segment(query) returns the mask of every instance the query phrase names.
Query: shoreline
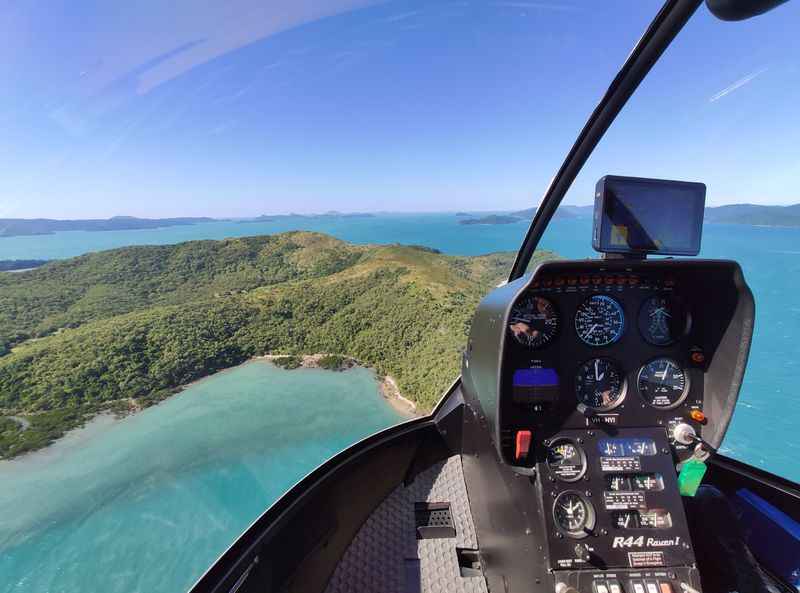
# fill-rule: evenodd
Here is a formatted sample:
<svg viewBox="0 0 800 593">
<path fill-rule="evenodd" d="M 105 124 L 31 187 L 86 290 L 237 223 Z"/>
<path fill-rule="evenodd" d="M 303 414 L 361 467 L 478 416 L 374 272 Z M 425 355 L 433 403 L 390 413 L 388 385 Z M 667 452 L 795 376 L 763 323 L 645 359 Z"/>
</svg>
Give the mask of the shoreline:
<svg viewBox="0 0 800 593">
<path fill-rule="evenodd" d="M 402 395 L 394 378 L 388 375 L 381 378 L 378 372 L 373 368 L 350 357 L 345 357 L 345 366 L 334 371 L 337 372 L 358 366 L 372 370 L 378 381 L 379 393 L 395 411 L 408 418 L 414 418 L 424 416 L 418 410 L 415 403 Z M 278 359 L 296 356 L 300 361 L 299 368 L 322 368 L 319 363 L 322 358 L 329 355 L 324 353 L 314 353 L 316 354 L 292 355 L 266 354 L 254 357 L 249 360 L 265 360 L 273 363 Z"/>
<path fill-rule="evenodd" d="M 188 383 L 175 387 L 170 395 L 147 404 L 131 398 L 116 400 L 103 405 L 93 413 L 89 412 L 78 425 L 69 428 L 59 437 L 41 448 L 24 451 L 11 457 L 0 458 L 0 463 L 19 460 L 48 451 L 52 451 L 54 447 L 83 433 L 84 429 L 93 425 L 97 421 L 102 421 L 104 427 L 146 410 L 183 393 L 187 388 L 255 361 L 266 361 L 283 370 L 289 371 L 294 369 L 284 369 L 274 362 L 278 359 L 287 358 L 294 355 L 283 355 L 267 354 L 252 357 L 237 365 L 211 373 Z M 337 369 L 324 369 L 320 364 L 320 360 L 327 355 L 323 353 L 296 355 L 300 362 L 298 368 L 327 370 L 331 372 L 339 372 L 356 367 L 366 368 L 374 373 L 380 396 L 400 415 L 408 419 L 420 417 L 425 415 L 419 412 L 415 403 L 402 395 L 394 378 L 388 375 L 381 378 L 375 369 L 363 364 L 351 357 L 343 357 L 344 361 L 343 366 Z M 29 414 L 12 413 L 5 416 L 20 424 L 23 431 L 30 428 Z M 4 415 L 0 409 L 0 415 Z"/>
</svg>

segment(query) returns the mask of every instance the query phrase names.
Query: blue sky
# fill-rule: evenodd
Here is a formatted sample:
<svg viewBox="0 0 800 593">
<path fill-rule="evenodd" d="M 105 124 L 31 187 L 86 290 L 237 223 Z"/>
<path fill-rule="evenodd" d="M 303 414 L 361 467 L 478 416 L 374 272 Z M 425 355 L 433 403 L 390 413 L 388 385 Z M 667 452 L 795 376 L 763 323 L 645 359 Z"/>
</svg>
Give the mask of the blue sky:
<svg viewBox="0 0 800 593">
<path fill-rule="evenodd" d="M 6 82 L 0 89 L 0 217 L 213 216 L 247 216 L 279 212 L 487 210 L 514 209 L 535 206 L 585 120 L 660 4 L 647 0 L 596 2 L 481 0 L 432 2 L 348 0 L 295 0 L 271 7 L 255 0 L 237 0 L 204 7 L 193 1 L 122 3 L 64 1 L 43 3 L 24 2 L 0 8 L 0 76 Z M 800 3 L 792 1 L 768 15 L 742 23 L 720 23 L 701 9 L 630 103 L 578 179 L 566 202 L 589 204 L 596 179 L 608 173 L 700 180 L 709 184 L 708 202 L 800 203 L 797 189 L 800 87 L 798 36 Z"/>
</svg>

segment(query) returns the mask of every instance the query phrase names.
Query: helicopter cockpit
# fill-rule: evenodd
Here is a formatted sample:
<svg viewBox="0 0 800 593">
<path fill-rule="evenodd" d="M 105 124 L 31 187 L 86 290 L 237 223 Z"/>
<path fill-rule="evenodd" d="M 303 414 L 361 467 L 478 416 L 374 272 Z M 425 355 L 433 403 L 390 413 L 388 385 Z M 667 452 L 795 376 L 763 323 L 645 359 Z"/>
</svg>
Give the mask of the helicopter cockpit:
<svg viewBox="0 0 800 593">
<path fill-rule="evenodd" d="M 800 487 L 792 481 L 727 457 L 719 451 L 739 396 L 754 330 L 755 302 L 739 263 L 727 259 L 699 259 L 706 189 L 702 183 L 607 175 L 596 184 L 591 236 L 583 237 L 601 256 L 593 259 L 549 259 L 528 268 L 548 223 L 596 145 L 662 53 L 700 5 L 700 0 L 667 1 L 630 55 L 587 122 L 543 196 L 506 283 L 488 293 L 475 311 L 464 350 L 460 374 L 429 416 L 412 420 L 372 435 L 331 458 L 299 482 L 252 524 L 195 585 L 192 593 L 268 591 L 326 592 L 643 593 L 717 593 L 796 590 L 800 575 Z M 742 19 L 765 12 L 777 1 L 707 0 L 708 7 L 720 19 Z"/>
<path fill-rule="evenodd" d="M 464 472 L 471 503 L 494 509 L 473 514 L 478 534 L 497 529 L 498 518 L 506 517 L 511 524 L 525 523 L 531 543 L 544 554 L 528 563 L 533 581 L 552 578 L 555 592 L 575 591 L 653 593 L 700 589 L 690 529 L 680 496 L 694 495 L 705 470 L 705 462 L 720 444 L 733 412 L 748 353 L 754 320 L 754 301 L 736 262 L 683 259 L 646 259 L 647 255 L 698 254 L 705 190 L 703 184 L 607 176 L 596 184 L 593 243 L 604 259 L 545 262 L 532 273 L 493 291 L 480 305 L 473 324 L 462 369 L 464 397 L 478 419 L 474 433 L 464 442 L 476 445 L 464 453 Z M 506 502 L 498 502 L 485 451 L 496 446 L 498 463 L 519 479 L 509 480 Z"/>
</svg>

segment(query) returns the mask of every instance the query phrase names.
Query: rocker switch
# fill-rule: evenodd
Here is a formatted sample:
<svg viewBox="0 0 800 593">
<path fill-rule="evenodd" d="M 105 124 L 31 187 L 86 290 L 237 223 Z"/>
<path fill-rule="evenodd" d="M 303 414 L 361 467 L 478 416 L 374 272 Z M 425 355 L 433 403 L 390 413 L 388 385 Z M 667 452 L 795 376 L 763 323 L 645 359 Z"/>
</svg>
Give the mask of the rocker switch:
<svg viewBox="0 0 800 593">
<path fill-rule="evenodd" d="M 526 459 L 529 453 L 532 438 L 532 434 L 530 430 L 520 430 L 516 432 L 515 445 L 515 460 L 518 461 Z"/>
</svg>

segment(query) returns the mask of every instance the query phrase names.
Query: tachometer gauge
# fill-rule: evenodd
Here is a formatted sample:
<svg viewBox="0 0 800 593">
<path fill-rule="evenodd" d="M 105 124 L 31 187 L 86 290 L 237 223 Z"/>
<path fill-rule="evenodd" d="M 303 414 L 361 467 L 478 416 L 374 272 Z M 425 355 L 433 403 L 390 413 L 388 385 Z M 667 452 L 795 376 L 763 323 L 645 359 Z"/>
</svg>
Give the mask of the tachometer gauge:
<svg viewBox="0 0 800 593">
<path fill-rule="evenodd" d="M 653 296 L 644 301 L 641 307 L 638 318 L 638 327 L 643 337 L 648 343 L 658 346 L 666 346 L 675 342 L 684 330 L 685 322 L 683 308 L 671 298 L 660 296 Z"/>
<path fill-rule="evenodd" d="M 587 465 L 586 456 L 582 449 L 575 443 L 568 439 L 563 438 L 554 440 L 547 449 L 546 464 L 555 478 L 561 481 L 568 482 L 573 482 L 578 480 L 582 477 L 586 470 Z"/>
<path fill-rule="evenodd" d="M 588 361 L 580 367 L 576 376 L 576 395 L 579 402 L 594 410 L 610 410 L 621 404 L 624 399 L 626 390 L 626 382 L 623 374 L 618 367 L 612 360 L 604 358 L 596 358 Z"/>
<path fill-rule="evenodd" d="M 550 342 L 557 333 L 559 325 L 559 316 L 553 304 L 547 299 L 536 296 L 527 296 L 518 300 L 512 308 L 508 324 L 508 330 L 518 343 L 531 348 L 538 348 Z"/>
<path fill-rule="evenodd" d="M 588 536 L 595 525 L 595 514 L 593 506 L 583 495 L 577 492 L 568 491 L 560 494 L 554 501 L 553 516 L 557 528 L 568 536 L 579 538 Z"/>
<path fill-rule="evenodd" d="M 594 295 L 581 304 L 576 312 L 575 321 L 576 332 L 582 341 L 591 346 L 604 346 L 609 345 L 619 340 L 623 333 L 624 327 L 624 313 L 620 304 L 611 297 L 604 295 Z"/>
<path fill-rule="evenodd" d="M 637 382 L 638 389 L 644 400 L 652 406 L 659 409 L 673 409 L 682 403 L 688 394 L 689 386 L 688 376 L 678 363 L 668 358 L 658 358 L 644 365 L 639 371 Z"/>
</svg>

